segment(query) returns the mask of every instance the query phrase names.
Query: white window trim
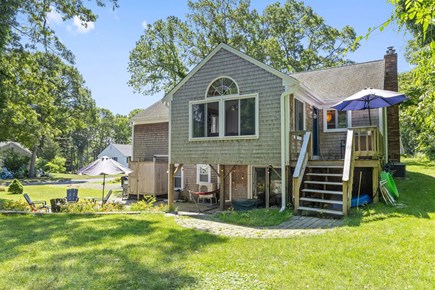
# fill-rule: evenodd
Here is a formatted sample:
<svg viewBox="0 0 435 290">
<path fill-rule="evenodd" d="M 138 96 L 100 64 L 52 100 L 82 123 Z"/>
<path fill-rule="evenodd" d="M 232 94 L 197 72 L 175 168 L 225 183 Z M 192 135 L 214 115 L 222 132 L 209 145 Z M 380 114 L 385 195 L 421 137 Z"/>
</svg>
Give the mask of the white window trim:
<svg viewBox="0 0 435 290">
<path fill-rule="evenodd" d="M 346 111 L 347 117 L 347 128 L 342 128 L 328 129 L 327 126 L 327 120 L 326 118 L 328 109 L 329 110 L 333 110 L 338 111 L 332 108 L 324 108 L 323 111 L 323 131 L 326 132 L 345 132 L 350 128 L 352 127 L 352 118 L 351 111 Z"/>
<path fill-rule="evenodd" d="M 299 98 L 300 97 L 294 96 L 293 101 L 293 130 L 297 131 L 296 130 L 296 113 L 295 115 L 296 100 L 297 100 L 303 104 L 303 129 L 305 132 L 306 128 L 306 102 Z"/>
<path fill-rule="evenodd" d="M 182 174 L 180 174 L 181 176 L 181 187 L 176 187 L 175 184 L 175 177 L 176 177 L 174 174 L 174 190 L 183 190 L 184 188 L 184 168 L 181 168 L 179 172 Z M 175 165 L 178 166 L 178 164 Z"/>
<path fill-rule="evenodd" d="M 238 93 L 236 94 L 229 95 L 225 95 L 225 97 L 232 96 L 239 96 L 240 91 L 237 82 L 232 78 L 228 76 L 220 76 L 212 80 L 209 84 L 205 93 L 205 99 L 213 99 L 222 97 L 224 96 L 218 96 L 208 97 L 208 92 L 212 84 L 217 80 L 223 78 L 227 78 L 233 81 L 236 86 L 237 90 Z"/>
<path fill-rule="evenodd" d="M 209 165 L 207 164 L 198 164 L 196 165 L 197 171 L 196 178 L 197 184 L 201 185 L 204 184 L 210 184 L 211 182 L 211 169 Z M 208 174 L 208 178 L 207 182 L 200 181 L 200 167 L 207 167 Z"/>
<path fill-rule="evenodd" d="M 204 100 L 189 101 L 189 141 L 197 141 L 220 140 L 259 139 L 259 96 L 258 92 L 253 94 L 239 95 L 228 95 L 219 97 L 207 98 Z M 247 99 L 250 98 L 255 98 L 255 134 L 253 135 L 225 136 L 225 112 L 224 107 L 225 101 L 230 100 L 234 100 Z M 214 102 L 219 102 L 219 136 L 207 137 L 192 137 L 193 132 L 192 111 L 192 105 L 199 104 L 213 103 Z"/>
</svg>

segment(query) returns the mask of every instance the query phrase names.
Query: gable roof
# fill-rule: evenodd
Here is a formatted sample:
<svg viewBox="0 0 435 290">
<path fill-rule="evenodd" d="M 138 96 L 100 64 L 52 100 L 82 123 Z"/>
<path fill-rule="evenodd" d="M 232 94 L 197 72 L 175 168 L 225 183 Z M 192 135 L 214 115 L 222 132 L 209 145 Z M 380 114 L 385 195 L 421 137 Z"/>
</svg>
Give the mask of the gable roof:
<svg viewBox="0 0 435 290">
<path fill-rule="evenodd" d="M 146 124 L 155 123 L 168 122 L 169 120 L 169 116 L 168 107 L 160 100 L 158 101 L 147 108 L 139 112 L 133 117 L 131 119 L 131 123 L 132 121 L 133 125 L 138 124 Z"/>
<path fill-rule="evenodd" d="M 132 156 L 132 145 L 128 144 L 110 144 L 119 150 L 122 154 L 128 157 L 128 156 Z"/>
<path fill-rule="evenodd" d="M 187 76 L 183 79 L 171 90 L 166 94 L 162 100 L 164 103 L 169 102 L 172 98 L 173 94 L 181 87 L 200 69 L 220 50 L 224 49 L 267 71 L 274 75 L 283 80 L 283 84 L 295 84 L 298 82 L 294 78 L 279 71 L 241 52 L 224 43 L 221 43 L 214 49 L 196 66 L 189 72 Z"/>
<path fill-rule="evenodd" d="M 6 150 L 14 148 L 19 150 L 23 154 L 29 156 L 33 155 L 32 154 L 32 152 L 21 144 L 17 142 L 9 141 L 5 141 L 7 142 L 0 142 L 0 151 Z"/>
<path fill-rule="evenodd" d="M 311 92 L 322 99 L 326 104 L 334 103 L 362 89 L 369 87 L 380 89 L 384 89 L 384 80 L 385 64 L 384 60 L 379 60 L 368 62 L 355 64 L 338 67 L 324 69 L 312 71 L 290 74 Z"/>
</svg>

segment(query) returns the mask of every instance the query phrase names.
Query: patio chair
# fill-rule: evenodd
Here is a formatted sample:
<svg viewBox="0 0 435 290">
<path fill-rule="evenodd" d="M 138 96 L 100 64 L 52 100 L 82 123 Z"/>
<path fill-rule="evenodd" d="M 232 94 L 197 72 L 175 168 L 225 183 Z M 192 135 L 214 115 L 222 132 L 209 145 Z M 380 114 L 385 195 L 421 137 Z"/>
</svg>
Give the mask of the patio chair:
<svg viewBox="0 0 435 290">
<path fill-rule="evenodd" d="M 23 194 L 23 195 L 26 201 L 30 207 L 32 211 L 32 212 L 36 212 L 40 210 L 44 210 L 47 212 L 49 212 L 49 206 L 47 206 L 46 201 L 32 201 L 28 194 L 26 193 Z"/>
<path fill-rule="evenodd" d="M 94 198 L 95 201 L 99 201 L 100 200 L 102 201 L 101 204 L 102 205 L 106 204 L 109 200 L 112 193 L 112 189 L 111 191 L 110 189 L 106 196 L 101 200 L 102 199 L 100 198 Z"/>
<path fill-rule="evenodd" d="M 74 202 L 78 202 L 79 198 L 78 197 L 78 189 L 74 188 L 69 188 L 71 189 L 67 189 L 67 193 L 66 200 L 68 203 Z"/>
</svg>

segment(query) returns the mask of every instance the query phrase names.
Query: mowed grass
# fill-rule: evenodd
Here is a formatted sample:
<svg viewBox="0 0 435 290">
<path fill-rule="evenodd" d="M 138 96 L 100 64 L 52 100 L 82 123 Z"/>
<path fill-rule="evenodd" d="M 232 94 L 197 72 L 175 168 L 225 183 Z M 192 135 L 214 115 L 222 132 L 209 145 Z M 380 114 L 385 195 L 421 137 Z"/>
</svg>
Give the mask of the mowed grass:
<svg viewBox="0 0 435 290">
<path fill-rule="evenodd" d="M 178 226 L 172 217 L 156 214 L 99 216 L 95 215 L 72 215 L 62 214 L 38 216 L 30 215 L 0 216 L 0 289 L 302 289 L 433 289 L 435 285 L 435 271 L 433 265 L 435 258 L 435 211 L 434 207 L 435 173 L 434 167 L 416 164 L 407 166 L 407 178 L 397 181 L 403 207 L 395 208 L 379 204 L 359 210 L 354 209 L 345 226 L 329 231 L 325 234 L 301 236 L 285 239 L 250 239 L 222 237 Z"/>
</svg>

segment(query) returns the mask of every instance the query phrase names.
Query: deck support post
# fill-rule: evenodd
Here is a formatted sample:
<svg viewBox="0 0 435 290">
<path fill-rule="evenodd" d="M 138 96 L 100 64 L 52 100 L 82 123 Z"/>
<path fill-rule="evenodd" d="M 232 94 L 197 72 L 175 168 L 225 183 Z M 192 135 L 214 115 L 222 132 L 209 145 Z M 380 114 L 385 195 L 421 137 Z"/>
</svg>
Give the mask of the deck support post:
<svg viewBox="0 0 435 290">
<path fill-rule="evenodd" d="M 172 210 L 174 201 L 174 164 L 172 163 L 170 163 L 168 167 L 168 206 L 170 210 Z"/>
<path fill-rule="evenodd" d="M 378 188 L 379 186 L 379 166 L 374 166 L 372 172 L 373 195 L 373 203 L 375 203 L 375 204 L 379 202 Z"/>
<path fill-rule="evenodd" d="M 220 206 L 220 210 L 222 210 L 222 212 L 225 208 L 225 165 L 219 165 L 220 174 L 219 185 Z"/>
</svg>

